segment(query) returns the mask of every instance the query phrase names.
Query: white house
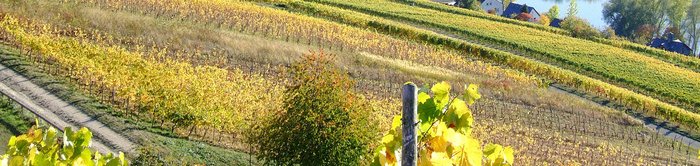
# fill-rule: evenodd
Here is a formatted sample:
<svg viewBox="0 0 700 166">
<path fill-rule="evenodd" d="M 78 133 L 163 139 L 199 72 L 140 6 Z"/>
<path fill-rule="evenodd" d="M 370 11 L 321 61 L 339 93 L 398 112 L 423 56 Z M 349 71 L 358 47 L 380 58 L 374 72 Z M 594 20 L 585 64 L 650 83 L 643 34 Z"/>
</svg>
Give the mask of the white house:
<svg viewBox="0 0 700 166">
<path fill-rule="evenodd" d="M 440 3 L 451 6 L 455 6 L 456 2 L 455 0 L 434 0 L 432 1 Z"/>
<path fill-rule="evenodd" d="M 504 6 L 502 1 L 498 0 L 479 0 L 481 3 L 481 8 L 485 11 L 490 12 L 494 12 L 494 14 L 501 15 L 502 15 L 504 11 L 503 6 Z"/>
</svg>

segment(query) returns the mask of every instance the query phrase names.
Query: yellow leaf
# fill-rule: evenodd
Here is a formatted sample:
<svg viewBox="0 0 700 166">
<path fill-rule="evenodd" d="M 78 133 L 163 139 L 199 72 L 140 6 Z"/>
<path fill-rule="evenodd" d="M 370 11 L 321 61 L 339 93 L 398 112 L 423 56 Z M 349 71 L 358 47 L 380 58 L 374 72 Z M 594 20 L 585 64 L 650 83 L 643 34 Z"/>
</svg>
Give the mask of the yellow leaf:
<svg viewBox="0 0 700 166">
<path fill-rule="evenodd" d="M 447 154 L 448 153 L 442 152 L 433 152 L 431 155 L 430 164 L 433 166 L 452 166 L 453 164 L 453 162 Z"/>
<path fill-rule="evenodd" d="M 465 86 L 465 91 L 468 92 L 464 94 L 463 98 L 466 100 L 467 104 L 472 105 L 474 104 L 476 100 L 480 99 L 481 97 L 480 93 L 478 91 L 478 85 L 474 84 L 470 84 L 467 88 L 467 86 Z"/>
<path fill-rule="evenodd" d="M 481 150 L 480 149 L 480 144 L 477 140 L 472 138 L 468 138 L 465 144 L 455 147 L 454 152 L 454 156 L 453 158 L 455 165 L 460 166 L 481 166 L 482 157 L 483 155 Z"/>
<path fill-rule="evenodd" d="M 446 82 L 443 81 L 433 86 L 431 89 L 435 96 L 434 97 L 436 104 L 439 107 L 437 108 L 442 108 L 448 104 L 449 100 L 449 94 L 451 86 Z"/>
</svg>

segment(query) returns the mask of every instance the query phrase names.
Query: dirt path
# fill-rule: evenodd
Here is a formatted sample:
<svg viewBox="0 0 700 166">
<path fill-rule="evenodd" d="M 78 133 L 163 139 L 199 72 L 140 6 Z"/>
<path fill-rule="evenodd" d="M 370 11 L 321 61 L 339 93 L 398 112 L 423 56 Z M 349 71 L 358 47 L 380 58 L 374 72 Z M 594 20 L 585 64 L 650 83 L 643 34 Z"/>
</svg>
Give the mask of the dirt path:
<svg viewBox="0 0 700 166">
<path fill-rule="evenodd" d="M 119 134 L 102 123 L 89 116 L 85 113 L 42 88 L 33 83 L 23 76 L 0 64 L 0 93 L 4 94 L 35 114 L 56 128 L 62 130 L 66 127 L 78 128 L 81 127 L 86 127 L 92 131 L 94 138 L 92 142 L 92 148 L 103 153 L 108 152 L 114 153 L 121 151 L 127 153 L 134 152 L 136 145 L 125 137 Z"/>
</svg>

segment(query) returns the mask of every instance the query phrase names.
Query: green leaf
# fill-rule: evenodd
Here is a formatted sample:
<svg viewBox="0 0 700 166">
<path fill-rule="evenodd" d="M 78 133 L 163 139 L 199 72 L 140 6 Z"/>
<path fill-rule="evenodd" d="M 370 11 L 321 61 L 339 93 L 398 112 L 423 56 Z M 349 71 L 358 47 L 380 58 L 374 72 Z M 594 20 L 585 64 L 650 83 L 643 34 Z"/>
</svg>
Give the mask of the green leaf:
<svg viewBox="0 0 700 166">
<path fill-rule="evenodd" d="M 128 166 L 128 161 L 127 161 L 123 152 L 119 152 L 119 160 L 122 165 L 123 166 Z"/>
<path fill-rule="evenodd" d="M 400 116 L 394 116 L 392 120 L 392 123 L 391 130 L 399 130 L 399 126 L 400 127 L 402 123 L 401 118 Z"/>
<path fill-rule="evenodd" d="M 8 143 L 8 147 L 11 147 L 15 145 L 16 143 L 17 137 L 15 136 L 11 136 L 11 138 L 10 138 Z"/>
<path fill-rule="evenodd" d="M 484 155 L 486 156 L 487 160 L 487 165 L 498 166 L 505 166 L 512 165 L 514 157 L 513 153 L 513 149 L 510 147 L 503 148 L 503 146 L 496 144 L 488 144 L 484 149 Z"/>
<path fill-rule="evenodd" d="M 392 134 L 387 134 L 389 135 L 384 135 L 386 136 L 382 137 L 382 139 L 381 143 L 384 144 L 388 144 L 394 141 L 394 137 L 396 137 Z"/>
<path fill-rule="evenodd" d="M 456 118 L 461 118 L 462 116 L 463 115 L 470 112 L 470 111 L 466 104 L 463 100 L 459 99 L 454 99 L 454 100 L 451 104 L 449 109 L 458 117 Z"/>
<path fill-rule="evenodd" d="M 462 115 L 456 123 L 455 128 L 457 131 L 468 136 L 471 136 L 471 133 L 474 120 L 470 112 L 467 113 Z"/>
<path fill-rule="evenodd" d="M 108 161 L 106 165 L 107 166 L 120 166 L 119 160 L 117 159 L 112 159 Z"/>
<path fill-rule="evenodd" d="M 88 149 L 84 149 L 83 151 L 82 149 L 80 156 L 79 155 L 79 159 L 76 160 L 80 162 L 84 165 L 89 166 L 93 166 L 95 164 L 92 160 L 92 154 L 90 150 Z"/>
<path fill-rule="evenodd" d="M 418 98 L 418 103 L 420 104 L 424 103 L 429 99 L 431 98 L 428 94 L 424 92 L 420 92 L 418 95 L 417 100 Z"/>
<path fill-rule="evenodd" d="M 11 156 L 8 163 L 11 166 L 19 166 L 24 165 L 23 162 L 24 164 L 25 157 L 23 156 Z"/>
<path fill-rule="evenodd" d="M 55 145 L 56 143 L 57 132 L 55 128 L 51 127 L 49 127 L 49 128 L 44 136 L 44 142 L 42 142 L 42 146 L 47 147 L 51 147 Z"/>
<path fill-rule="evenodd" d="M 89 147 L 91 142 L 92 137 L 92 133 L 87 128 L 83 127 L 79 130 L 79 139 L 81 142 L 80 141 L 80 146 L 85 147 Z"/>
<path fill-rule="evenodd" d="M 487 163 L 491 163 L 487 165 L 489 165 L 493 164 L 498 159 L 501 154 L 502 149 L 503 150 L 502 146 L 497 144 L 493 144 L 489 143 L 488 145 L 484 147 L 484 152 L 483 152 L 487 159 Z"/>
<path fill-rule="evenodd" d="M 438 108 L 442 108 L 446 106 L 448 104 L 449 100 L 449 94 L 451 86 L 446 82 L 444 82 L 444 81 L 434 85 L 431 89 L 434 95 L 434 97 L 435 103 Z"/>
<path fill-rule="evenodd" d="M 63 137 L 63 145 L 73 144 L 72 142 L 74 138 L 73 139 L 73 134 L 74 134 L 72 130 L 73 129 L 69 127 L 65 127 L 67 128 L 64 128 Z"/>
<path fill-rule="evenodd" d="M 474 84 L 470 84 L 467 88 L 467 86 L 465 86 L 465 92 L 467 92 L 463 95 L 464 101 L 465 99 L 468 105 L 472 105 L 474 104 L 476 100 L 480 99 L 481 97 L 480 93 L 478 91 L 478 85 Z"/>
<path fill-rule="evenodd" d="M 33 165 L 55 165 L 52 161 L 52 156 L 51 158 L 50 154 L 42 153 L 38 153 L 40 154 L 36 154 L 35 159 L 34 157 Z"/>
<path fill-rule="evenodd" d="M 421 133 L 426 131 L 440 115 L 441 113 L 440 111 L 435 104 L 434 100 L 431 98 L 422 103 L 419 103 L 418 108 L 418 118 L 420 121 L 420 126 L 419 126 Z"/>
</svg>

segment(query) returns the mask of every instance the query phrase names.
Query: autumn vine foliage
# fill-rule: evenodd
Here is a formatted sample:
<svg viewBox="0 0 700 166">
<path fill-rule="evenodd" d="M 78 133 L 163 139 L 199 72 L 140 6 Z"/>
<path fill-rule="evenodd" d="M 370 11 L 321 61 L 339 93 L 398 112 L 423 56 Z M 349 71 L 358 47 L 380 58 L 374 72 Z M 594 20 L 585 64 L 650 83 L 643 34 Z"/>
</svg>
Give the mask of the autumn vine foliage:
<svg viewBox="0 0 700 166">
<path fill-rule="evenodd" d="M 188 129 L 203 128 L 207 130 L 228 134 L 238 133 L 247 126 L 246 119 L 256 115 L 263 116 L 267 110 L 274 110 L 279 105 L 282 89 L 260 76 L 244 74 L 239 68 L 228 70 L 211 66 L 201 65 L 197 66 L 169 58 L 167 52 L 154 49 L 144 49 L 133 51 L 120 47 L 92 41 L 86 38 L 86 33 L 79 30 L 68 32 L 45 25 L 25 21 L 6 15 L 0 22 L 0 34 L 9 42 L 19 47 L 26 57 L 34 60 L 52 71 L 59 70 L 57 75 L 70 78 L 80 84 L 90 88 L 82 89 L 97 96 L 109 96 L 110 101 L 124 109 L 125 113 L 138 115 L 150 120 L 172 124 L 171 129 Z M 74 37 L 61 36 L 62 33 L 72 33 Z M 252 112 L 247 110 L 258 110 L 258 112 Z"/>
<path fill-rule="evenodd" d="M 444 165 L 475 166 L 486 165 L 492 166 L 511 165 L 514 163 L 514 156 L 512 148 L 496 144 L 488 144 L 482 148 L 481 142 L 471 135 L 474 121 L 472 113 L 468 106 L 473 105 L 481 96 L 478 91 L 478 86 L 473 84 L 465 87 L 465 94 L 460 97 L 450 97 L 450 91 L 451 87 L 447 82 L 442 82 L 435 85 L 431 88 L 422 88 L 418 95 L 418 116 L 419 120 L 418 141 L 419 154 L 418 165 Z M 402 145 L 401 117 L 397 116 L 393 118 L 391 130 L 381 140 L 381 144 L 377 149 L 372 165 L 380 165 L 384 166 L 395 165 L 399 165 L 401 162 L 400 154 Z"/>
<path fill-rule="evenodd" d="M 87 128 L 82 128 L 74 132 L 70 127 L 64 129 L 62 136 L 53 126 L 46 129 L 39 128 L 35 126 L 30 129 L 26 134 L 11 137 L 8 144 L 8 149 L 4 155 L 0 156 L 0 165 L 6 166 L 7 165 L 17 166 L 24 165 L 34 165 L 38 166 L 51 165 L 64 166 L 68 165 L 79 166 L 125 166 L 129 165 L 128 161 L 125 157 L 124 153 L 121 152 L 117 155 L 110 153 L 106 155 L 96 151 L 94 153 L 89 148 L 91 144 L 92 134 Z"/>
</svg>

